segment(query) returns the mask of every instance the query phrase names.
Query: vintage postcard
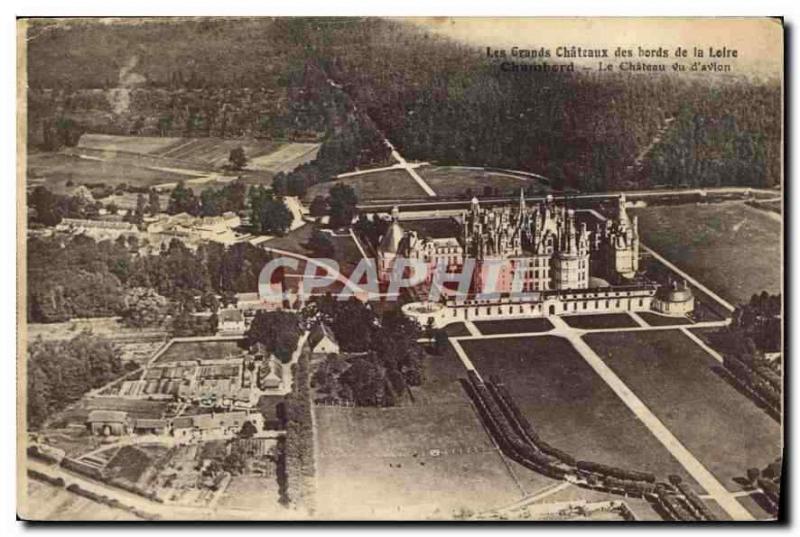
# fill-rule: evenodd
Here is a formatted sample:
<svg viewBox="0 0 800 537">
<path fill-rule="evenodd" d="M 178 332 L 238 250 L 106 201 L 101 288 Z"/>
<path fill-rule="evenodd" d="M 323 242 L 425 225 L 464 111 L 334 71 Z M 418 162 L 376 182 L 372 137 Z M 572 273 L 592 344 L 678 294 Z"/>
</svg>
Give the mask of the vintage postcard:
<svg viewBox="0 0 800 537">
<path fill-rule="evenodd" d="M 18 517 L 29 521 L 307 520 L 768 522 L 787 519 L 781 496 L 784 463 L 783 180 L 784 26 L 777 18 L 502 18 L 187 17 L 181 18 L 19 18 L 18 23 Z"/>
</svg>

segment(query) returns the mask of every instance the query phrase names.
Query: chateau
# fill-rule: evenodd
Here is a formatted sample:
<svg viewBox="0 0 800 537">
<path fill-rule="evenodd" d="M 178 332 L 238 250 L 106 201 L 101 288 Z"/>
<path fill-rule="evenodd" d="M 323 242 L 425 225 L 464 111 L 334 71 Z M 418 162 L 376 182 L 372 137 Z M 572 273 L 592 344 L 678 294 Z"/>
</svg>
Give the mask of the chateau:
<svg viewBox="0 0 800 537">
<path fill-rule="evenodd" d="M 437 303 L 412 303 L 404 306 L 404 312 L 424 325 L 431 323 L 437 326 L 461 320 L 556 315 L 655 311 L 664 315 L 684 315 L 693 311 L 694 301 L 691 290 L 684 282 L 661 288 L 657 284 L 638 278 L 640 245 L 637 219 L 627 214 L 625 196 L 619 196 L 613 216 L 600 222 L 555 201 L 550 195 L 538 204 L 528 205 L 522 193 L 518 202 L 510 206 L 485 209 L 476 198 L 471 201 L 469 209 L 446 221 L 436 220 L 428 236 L 414 229 L 403 229 L 397 209 L 392 210 L 392 221 L 378 248 L 379 275 L 385 282 L 391 278 L 395 261 L 401 257 L 424 262 L 429 268 L 427 285 L 438 285 L 431 280 L 436 266 L 445 266 L 448 273 L 461 274 L 467 260 L 475 260 L 468 293 L 455 293 L 452 289 L 442 288 L 442 300 Z M 411 220 L 407 220 L 407 227 L 420 227 Z"/>
<path fill-rule="evenodd" d="M 399 257 L 422 261 L 432 268 L 442 263 L 451 272 L 458 271 L 466 259 L 474 259 L 476 263 L 471 291 L 478 292 L 488 291 L 510 292 L 515 283 L 520 291 L 578 290 L 592 287 L 599 283 L 625 284 L 635 277 L 638 270 L 639 244 L 637 220 L 627 215 L 624 195 L 619 198 L 616 216 L 598 225 L 590 232 L 587 223 L 578 221 L 574 210 L 555 203 L 552 196 L 529 208 L 522 194 L 517 205 L 498 208 L 483 208 L 474 197 L 468 209 L 455 218 L 461 231 L 458 237 L 423 237 L 417 231 L 405 231 L 400 223 L 398 211 L 393 209 L 391 225 L 381 241 L 378 251 L 381 278 L 389 280 L 395 259 Z M 486 289 L 486 281 L 492 282 L 493 289 Z"/>
</svg>

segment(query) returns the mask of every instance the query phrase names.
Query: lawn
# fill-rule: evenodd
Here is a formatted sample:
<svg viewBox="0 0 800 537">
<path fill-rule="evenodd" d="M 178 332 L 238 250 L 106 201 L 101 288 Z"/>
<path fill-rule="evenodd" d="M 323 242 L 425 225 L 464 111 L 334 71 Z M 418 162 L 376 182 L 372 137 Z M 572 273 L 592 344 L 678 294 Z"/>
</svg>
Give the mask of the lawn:
<svg viewBox="0 0 800 537">
<path fill-rule="evenodd" d="M 319 457 L 317 461 L 319 484 L 317 500 L 321 516 L 337 518 L 355 517 L 364 518 L 449 518 L 459 509 L 481 510 L 504 505 L 519 499 L 523 494 L 554 482 L 550 479 L 509 463 L 494 446 L 458 380 L 466 374 L 454 352 L 450 348 L 444 356 L 425 356 L 425 383 L 413 389 L 414 404 L 384 409 L 369 408 L 315 407 Z M 525 483 L 521 489 L 517 479 Z"/>
<path fill-rule="evenodd" d="M 661 479 L 674 472 L 691 481 L 682 467 L 583 359 L 565 339 L 554 336 L 535 337 L 482 340 L 462 340 L 461 345 L 482 376 L 497 375 L 504 381 L 514 399 L 545 441 L 571 454 L 577 458 L 636 470 L 653 472 Z"/>
<path fill-rule="evenodd" d="M 334 181 L 316 184 L 309 188 L 305 196 L 306 201 L 312 200 L 317 196 L 327 196 L 331 188 L 337 184 L 344 184 L 353 188 L 359 201 L 363 201 L 387 199 L 405 199 L 426 198 L 427 195 L 406 170 L 392 169 L 348 177 Z"/>
<path fill-rule="evenodd" d="M 554 328 L 551 322 L 545 318 L 526 318 L 524 319 L 513 319 L 489 321 L 475 321 L 474 323 L 481 333 L 485 335 L 504 334 L 541 332 L 545 332 Z"/>
<path fill-rule="evenodd" d="M 448 336 L 467 336 L 471 334 L 463 322 L 454 322 L 456 323 L 451 323 L 445 326 L 443 329 Z"/>
<path fill-rule="evenodd" d="M 625 328 L 631 328 L 639 326 L 627 313 L 608 313 L 606 314 L 568 315 L 563 316 L 562 319 L 570 326 L 574 328 L 585 329 Z"/>
<path fill-rule="evenodd" d="M 52 520 L 71 521 L 80 520 L 103 521 L 128 520 L 141 520 L 133 514 L 122 509 L 113 508 L 96 502 L 68 491 L 61 487 L 57 487 L 28 477 L 27 484 L 27 501 L 20 505 L 18 512 L 21 517 L 27 520 Z"/>
<path fill-rule="evenodd" d="M 371 457 L 428 457 L 431 450 L 454 451 L 476 449 L 480 451 L 494 450 L 490 439 L 483 429 L 471 405 L 465 399 L 448 404 L 426 405 L 423 413 L 418 408 L 405 406 L 382 408 L 319 407 L 315 410 L 318 422 L 324 424 L 320 429 L 318 439 L 321 458 L 356 456 L 360 454 Z"/>
<path fill-rule="evenodd" d="M 733 304 L 748 302 L 752 294 L 766 290 L 772 293 L 780 293 L 782 268 L 781 245 L 781 224 L 766 213 L 739 203 L 720 203 L 708 205 L 686 205 L 653 207 L 631 210 L 639 219 L 640 237 L 644 243 Z"/>
<path fill-rule="evenodd" d="M 457 454 L 435 457 L 398 457 L 386 458 L 363 456 L 342 458 L 324 459 L 318 462 L 318 478 L 317 501 L 319 516 L 323 518 L 356 519 L 452 519 L 453 515 L 463 509 L 478 511 L 506 505 L 518 500 L 522 494 L 496 450 L 482 453 Z"/>
<path fill-rule="evenodd" d="M 693 322 L 686 317 L 671 317 L 649 312 L 639 312 L 637 313 L 649 326 L 664 326 L 685 325 L 690 324 Z"/>
<path fill-rule="evenodd" d="M 509 196 L 518 195 L 521 188 L 535 187 L 540 193 L 549 192 L 548 186 L 536 179 L 510 172 L 492 171 L 459 167 L 422 166 L 415 171 L 419 174 L 440 197 L 475 196 L 485 196 L 484 190 L 487 186 L 492 189 L 492 195 Z"/>
<path fill-rule="evenodd" d="M 222 494 L 218 503 L 221 508 L 247 509 L 257 512 L 262 519 L 269 519 L 272 512 L 277 519 L 286 517 L 287 509 L 279 505 L 279 493 L 277 480 L 273 477 L 267 477 L 252 475 L 241 475 L 233 477 Z"/>
<path fill-rule="evenodd" d="M 167 350 L 156 359 L 156 363 L 164 363 L 188 360 L 214 360 L 239 357 L 245 351 L 239 346 L 240 340 L 210 341 L 195 341 L 173 342 Z"/>
<path fill-rule="evenodd" d="M 749 467 L 763 468 L 781 454 L 781 438 L 780 425 L 716 373 L 721 365 L 678 330 L 662 330 L 620 333 L 588 334 L 583 338 L 606 362 L 622 380 L 696 457 L 730 490 L 740 490 L 741 486 L 733 479 L 743 476 Z"/>
</svg>

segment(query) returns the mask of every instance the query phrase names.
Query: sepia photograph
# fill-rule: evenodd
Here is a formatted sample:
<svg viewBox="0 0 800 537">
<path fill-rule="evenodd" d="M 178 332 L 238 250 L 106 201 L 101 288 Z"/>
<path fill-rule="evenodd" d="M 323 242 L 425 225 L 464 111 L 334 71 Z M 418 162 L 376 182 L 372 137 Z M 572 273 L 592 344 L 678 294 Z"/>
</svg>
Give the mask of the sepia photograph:
<svg viewBox="0 0 800 537">
<path fill-rule="evenodd" d="M 24 521 L 410 521 L 706 524 L 786 522 L 784 331 L 784 20 L 779 17 L 143 17 L 30 17 L 16 19 L 17 67 L 17 517 Z"/>
</svg>

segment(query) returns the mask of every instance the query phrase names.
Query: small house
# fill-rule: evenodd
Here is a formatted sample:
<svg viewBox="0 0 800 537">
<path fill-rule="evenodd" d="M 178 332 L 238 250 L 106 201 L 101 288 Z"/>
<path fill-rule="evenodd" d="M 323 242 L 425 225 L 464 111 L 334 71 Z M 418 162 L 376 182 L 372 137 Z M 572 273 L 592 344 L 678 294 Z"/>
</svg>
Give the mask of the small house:
<svg viewBox="0 0 800 537">
<path fill-rule="evenodd" d="M 340 352 L 338 343 L 330 329 L 323 323 L 319 323 L 313 328 L 309 337 L 309 343 L 312 353 L 319 354 L 339 353 Z"/>
<path fill-rule="evenodd" d="M 219 311 L 218 316 L 218 331 L 223 334 L 243 334 L 246 330 L 246 325 L 243 313 L 238 309 L 231 308 Z"/>
</svg>

